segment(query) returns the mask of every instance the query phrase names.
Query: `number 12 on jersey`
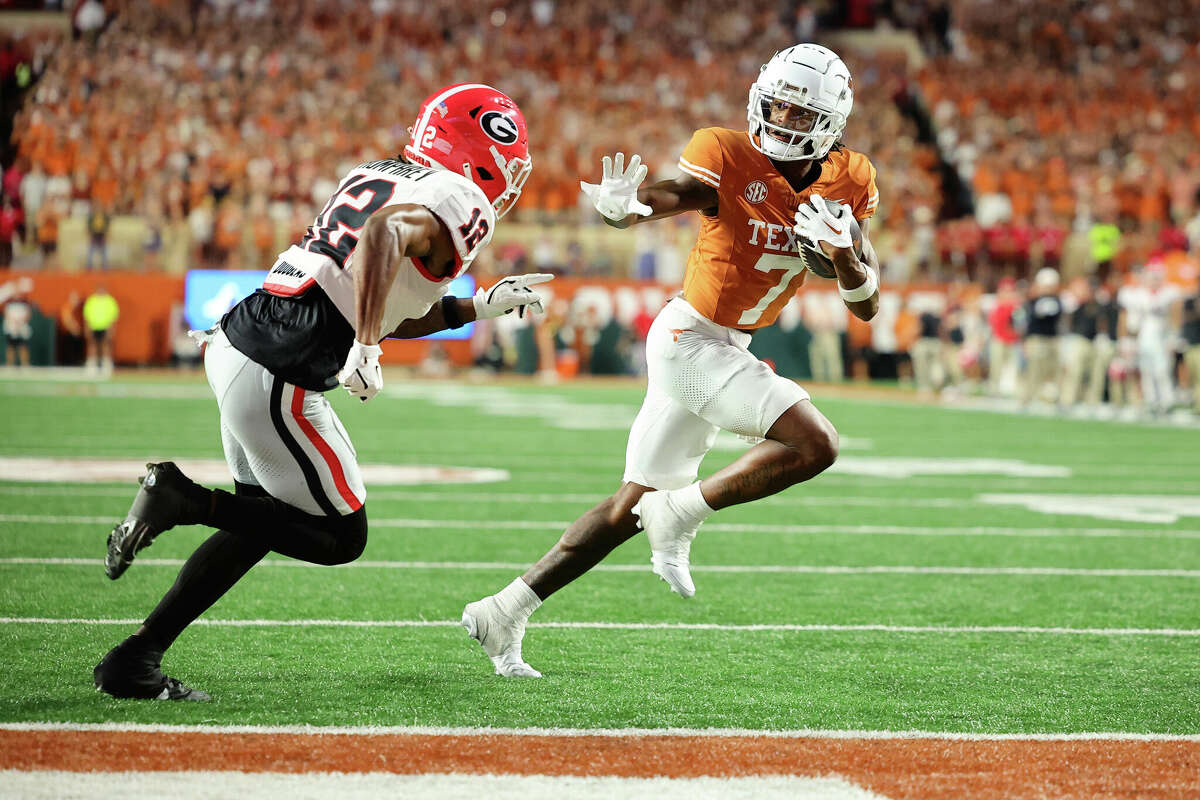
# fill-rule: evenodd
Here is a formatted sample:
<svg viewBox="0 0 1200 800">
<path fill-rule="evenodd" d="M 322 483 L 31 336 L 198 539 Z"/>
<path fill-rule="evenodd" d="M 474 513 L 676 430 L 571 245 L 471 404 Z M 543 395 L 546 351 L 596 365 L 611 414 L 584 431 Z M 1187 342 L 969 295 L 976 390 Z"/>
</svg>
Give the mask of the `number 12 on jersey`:
<svg viewBox="0 0 1200 800">
<path fill-rule="evenodd" d="M 778 271 L 782 273 L 778 282 L 767 291 L 755 306 L 743 312 L 738 321 L 738 325 L 751 325 L 757 323 L 766 309 L 770 306 L 791 283 L 794 278 L 806 269 L 802 259 L 784 255 L 763 253 L 755 265 L 755 269 L 767 273 Z"/>
<path fill-rule="evenodd" d="M 308 229 L 300 244 L 303 249 L 321 253 L 331 258 L 341 268 L 358 242 L 358 235 L 368 218 L 388 202 L 396 185 L 394 181 L 378 178 L 369 179 L 364 176 L 356 176 L 347 180 L 329 200 L 322 212 Z"/>
<path fill-rule="evenodd" d="M 481 218 L 482 214 L 481 209 L 475 207 L 469 220 L 458 228 L 459 232 L 463 238 L 467 252 L 472 251 L 487 234 L 489 229 L 487 221 Z"/>
</svg>

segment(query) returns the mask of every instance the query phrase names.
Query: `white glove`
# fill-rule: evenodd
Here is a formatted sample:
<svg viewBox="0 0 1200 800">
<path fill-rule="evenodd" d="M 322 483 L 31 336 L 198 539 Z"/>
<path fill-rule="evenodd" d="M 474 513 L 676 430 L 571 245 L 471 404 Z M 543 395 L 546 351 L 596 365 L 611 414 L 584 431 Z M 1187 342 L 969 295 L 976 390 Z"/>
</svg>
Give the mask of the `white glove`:
<svg viewBox="0 0 1200 800">
<path fill-rule="evenodd" d="M 383 383 L 379 357 L 382 351 L 378 345 L 368 345 L 355 340 L 349 352 L 344 366 L 337 376 L 340 383 L 350 394 L 365 402 L 374 397 L 382 388 Z"/>
<path fill-rule="evenodd" d="M 479 288 L 473 298 L 476 319 L 483 320 L 498 317 L 517 309 L 518 317 L 523 317 L 527 309 L 539 313 L 543 313 L 542 296 L 527 287 L 551 281 L 554 276 L 550 274 L 530 274 L 503 278 L 487 290 Z"/>
<path fill-rule="evenodd" d="M 825 241 L 835 248 L 846 249 L 853 247 L 849 221 L 853 213 L 848 205 L 829 201 L 817 194 L 812 194 L 807 202 L 801 205 L 795 214 L 795 232 L 814 243 Z"/>
<path fill-rule="evenodd" d="M 624 168 L 624 153 L 616 153 L 614 160 L 605 155 L 602 160 L 603 168 L 602 182 L 598 185 L 580 181 L 580 188 L 600 214 L 613 221 L 620 221 L 634 212 L 642 216 L 648 216 L 653 213 L 653 209 L 637 200 L 637 189 L 648 173 L 648 168 L 641 163 L 640 155 L 635 154 L 631 157 L 628 169 Z"/>
</svg>

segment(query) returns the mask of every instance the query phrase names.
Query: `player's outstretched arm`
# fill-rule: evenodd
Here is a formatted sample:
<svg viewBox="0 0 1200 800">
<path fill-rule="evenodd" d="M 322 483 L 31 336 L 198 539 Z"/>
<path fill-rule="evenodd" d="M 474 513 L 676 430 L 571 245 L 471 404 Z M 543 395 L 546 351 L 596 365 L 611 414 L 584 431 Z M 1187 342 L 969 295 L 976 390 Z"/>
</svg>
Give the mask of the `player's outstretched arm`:
<svg viewBox="0 0 1200 800">
<path fill-rule="evenodd" d="M 628 169 L 624 165 L 624 154 L 618 153 L 614 158 L 604 157 L 602 179 L 600 185 L 580 181 L 581 190 L 589 199 L 608 225 L 622 229 L 638 223 L 667 217 L 694 210 L 710 210 L 714 213 L 717 206 L 717 193 L 715 189 L 687 175 L 641 187 L 648 170 L 637 155 L 632 156 Z"/>
<path fill-rule="evenodd" d="M 521 318 L 527 313 L 543 313 L 543 296 L 528 287 L 550 281 L 554 276 L 550 274 L 529 274 L 505 277 L 487 289 L 480 288 L 472 298 L 445 297 L 421 318 L 404 321 L 393 331 L 388 334 L 389 338 L 417 338 L 449 328 L 456 328 L 474 320 L 493 318 L 516 311 Z"/>
</svg>

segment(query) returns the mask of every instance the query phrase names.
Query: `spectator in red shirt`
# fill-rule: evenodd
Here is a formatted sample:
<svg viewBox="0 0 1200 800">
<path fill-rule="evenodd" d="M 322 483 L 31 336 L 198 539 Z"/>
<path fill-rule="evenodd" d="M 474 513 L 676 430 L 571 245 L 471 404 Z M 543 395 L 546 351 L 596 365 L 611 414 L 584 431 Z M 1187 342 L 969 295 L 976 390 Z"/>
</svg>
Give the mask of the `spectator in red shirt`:
<svg viewBox="0 0 1200 800">
<path fill-rule="evenodd" d="M 14 239 L 22 237 L 24 218 L 22 211 L 15 205 L 11 196 L 5 195 L 0 206 L 0 269 L 7 268 L 11 265 L 14 251 L 13 245 Z"/>
<path fill-rule="evenodd" d="M 1046 211 L 1039 214 L 1031 233 L 1032 240 L 1031 253 L 1034 261 L 1041 266 L 1047 266 L 1057 268 L 1061 265 L 1063 247 L 1068 234 L 1067 226 L 1050 212 Z"/>
<path fill-rule="evenodd" d="M 1167 224 L 1160 231 L 1156 245 L 1151 257 L 1158 258 L 1175 251 L 1187 252 L 1189 244 L 1186 232 L 1174 224 Z"/>
<path fill-rule="evenodd" d="M 1012 241 L 1008 234 L 1007 224 L 1003 222 L 999 222 L 984 229 L 983 234 L 987 259 L 991 270 L 999 270 L 1011 268 L 1013 253 Z"/>
<path fill-rule="evenodd" d="M 1007 226 L 1007 234 L 1010 240 L 1014 261 L 1014 266 L 1020 269 L 1029 263 L 1032 244 L 1035 232 L 1027 216 L 1017 216 Z"/>
<path fill-rule="evenodd" d="M 26 169 L 24 163 L 25 159 L 18 159 L 15 163 L 6 170 L 3 175 L 2 183 L 0 183 L 0 193 L 12 198 L 20 198 L 21 184 L 23 180 Z"/>
<path fill-rule="evenodd" d="M 956 275 L 966 275 L 973 280 L 979 279 L 983 258 L 984 232 L 973 217 L 965 217 L 945 224 L 939 231 L 939 241 L 943 265 L 950 264 L 953 268 L 952 272 Z"/>
</svg>

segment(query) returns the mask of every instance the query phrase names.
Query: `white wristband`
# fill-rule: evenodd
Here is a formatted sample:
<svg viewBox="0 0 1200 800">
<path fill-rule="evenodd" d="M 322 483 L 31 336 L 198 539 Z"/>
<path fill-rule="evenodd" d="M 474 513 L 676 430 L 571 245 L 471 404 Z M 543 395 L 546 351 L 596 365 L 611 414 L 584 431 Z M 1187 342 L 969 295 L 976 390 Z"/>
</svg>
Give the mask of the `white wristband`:
<svg viewBox="0 0 1200 800">
<path fill-rule="evenodd" d="M 838 282 L 839 293 L 845 302 L 859 302 L 867 300 L 873 296 L 877 290 L 879 285 L 877 276 L 874 270 L 868 265 L 864 264 L 867 273 L 867 277 L 864 283 L 859 286 L 852 289 L 846 289 Z"/>
<path fill-rule="evenodd" d="M 364 358 L 378 358 L 382 353 L 382 349 L 378 344 L 374 345 L 364 344 L 355 338 L 354 345 L 357 349 L 360 356 Z"/>
</svg>

